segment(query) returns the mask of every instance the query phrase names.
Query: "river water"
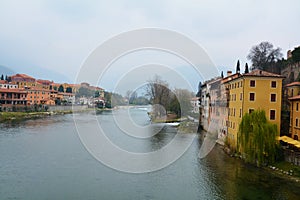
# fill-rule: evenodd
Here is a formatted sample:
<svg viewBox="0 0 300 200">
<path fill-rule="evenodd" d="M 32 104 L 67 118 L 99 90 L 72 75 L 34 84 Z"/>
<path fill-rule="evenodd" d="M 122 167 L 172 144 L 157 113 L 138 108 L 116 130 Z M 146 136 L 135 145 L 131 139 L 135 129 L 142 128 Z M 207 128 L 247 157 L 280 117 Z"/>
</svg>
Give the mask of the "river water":
<svg viewBox="0 0 300 200">
<path fill-rule="evenodd" d="M 12 123 L 0 124 L 0 199 L 87 199 L 183 199 L 187 200 L 202 199 L 300 199 L 300 185 L 272 175 L 263 170 L 244 164 L 240 161 L 228 156 L 217 145 L 205 158 L 199 159 L 199 150 L 202 143 L 201 135 L 190 134 L 186 137 L 195 137 L 190 147 L 179 159 L 170 165 L 158 171 L 138 174 L 126 173 L 109 168 L 94 158 L 86 149 L 79 139 L 72 115 L 63 115 Z M 166 127 L 153 137 L 133 143 L 128 135 L 124 135 L 114 122 L 113 114 L 124 115 L 122 109 L 113 112 L 109 111 L 98 113 L 89 113 L 77 114 L 77 126 L 85 125 L 87 134 L 95 128 L 95 118 L 104 126 L 109 137 L 115 144 L 129 151 L 147 152 L 156 150 L 161 148 L 172 140 L 176 134 L 176 129 L 172 127 Z M 148 125 L 149 121 L 146 116 L 146 110 L 136 109 L 129 112 L 138 125 Z"/>
</svg>

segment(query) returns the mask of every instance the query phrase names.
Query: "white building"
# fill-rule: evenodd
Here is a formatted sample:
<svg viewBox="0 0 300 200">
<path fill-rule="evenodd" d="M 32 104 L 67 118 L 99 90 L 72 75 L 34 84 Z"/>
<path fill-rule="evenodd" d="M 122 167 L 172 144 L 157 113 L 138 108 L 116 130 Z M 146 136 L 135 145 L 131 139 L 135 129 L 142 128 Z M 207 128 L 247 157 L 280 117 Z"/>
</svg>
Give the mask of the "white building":
<svg viewBox="0 0 300 200">
<path fill-rule="evenodd" d="M 7 81 L 1 81 L 0 84 L 0 89 L 17 89 L 18 87 L 18 85 L 14 84 L 7 83 Z"/>
<path fill-rule="evenodd" d="M 193 97 L 195 98 L 191 98 L 190 103 L 191 101 L 192 109 L 192 113 L 199 113 L 199 97 Z"/>
<path fill-rule="evenodd" d="M 200 122 L 204 130 L 212 134 L 215 139 L 222 144 L 227 134 L 227 128 L 226 124 L 227 118 L 227 111 L 226 102 L 227 98 L 225 94 L 226 92 L 222 86 L 222 77 L 217 77 L 205 82 L 201 87 L 201 97 L 200 112 L 201 118 L 200 116 L 201 121 Z"/>
</svg>

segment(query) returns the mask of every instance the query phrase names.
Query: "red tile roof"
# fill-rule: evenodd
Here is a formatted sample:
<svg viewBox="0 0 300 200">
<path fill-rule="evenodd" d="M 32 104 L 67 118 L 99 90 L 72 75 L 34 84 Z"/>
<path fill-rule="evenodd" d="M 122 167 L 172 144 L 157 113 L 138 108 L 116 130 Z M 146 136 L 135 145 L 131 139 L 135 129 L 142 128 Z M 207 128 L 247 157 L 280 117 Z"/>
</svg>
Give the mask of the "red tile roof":
<svg viewBox="0 0 300 200">
<path fill-rule="evenodd" d="M 54 82 L 52 81 L 39 79 L 38 78 L 37 82 L 42 84 L 49 85 Z"/>
<path fill-rule="evenodd" d="M 43 88 L 33 87 L 29 87 L 24 89 L 27 91 L 39 91 L 50 92 L 53 90 L 48 90 Z"/>
<path fill-rule="evenodd" d="M 296 86 L 300 86 L 300 82 L 294 82 L 290 83 L 284 86 L 287 87 Z"/>
<path fill-rule="evenodd" d="M 0 92 L 11 93 L 26 93 L 28 92 L 24 91 L 24 89 L 0 89 Z"/>
<path fill-rule="evenodd" d="M 262 77 L 279 78 L 283 78 L 281 79 L 285 78 L 284 76 L 277 74 L 272 73 L 257 69 L 255 69 L 248 73 L 244 74 L 233 74 L 227 77 L 224 77 L 222 81 L 222 83 L 232 82 L 230 81 L 237 79 L 241 77 Z"/>
<path fill-rule="evenodd" d="M 0 80 L 0 84 L 6 84 L 8 82 L 5 80 Z"/>
<path fill-rule="evenodd" d="M 267 77 L 272 77 L 285 78 L 284 76 L 277 74 L 272 73 L 265 71 L 257 69 L 253 70 L 250 72 L 242 75 L 245 76 L 252 76 Z"/>
<path fill-rule="evenodd" d="M 288 99 L 290 100 L 300 100 L 300 95 L 295 96 Z"/>
<path fill-rule="evenodd" d="M 194 97 L 190 99 L 192 100 L 190 101 L 195 101 L 199 100 L 199 97 Z"/>
<path fill-rule="evenodd" d="M 19 77 L 29 79 L 36 79 L 28 75 L 24 74 L 17 74 L 12 76 L 13 77 Z"/>
<path fill-rule="evenodd" d="M 80 84 L 67 84 L 71 87 L 80 87 Z"/>
</svg>

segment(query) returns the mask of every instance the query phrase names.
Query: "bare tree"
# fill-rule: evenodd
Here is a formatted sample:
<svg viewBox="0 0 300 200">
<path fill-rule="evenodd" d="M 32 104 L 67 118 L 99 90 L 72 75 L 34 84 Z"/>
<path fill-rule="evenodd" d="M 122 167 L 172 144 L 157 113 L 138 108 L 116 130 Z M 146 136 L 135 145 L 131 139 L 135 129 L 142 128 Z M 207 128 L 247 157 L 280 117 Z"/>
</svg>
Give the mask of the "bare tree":
<svg viewBox="0 0 300 200">
<path fill-rule="evenodd" d="M 172 108 L 175 113 L 177 113 L 178 116 L 185 116 L 189 114 L 191 112 L 192 108 L 191 100 L 195 95 L 193 93 L 186 89 L 175 89 L 174 91 L 175 97 L 179 104 L 179 108 L 174 107 Z"/>
<path fill-rule="evenodd" d="M 133 91 L 130 90 L 126 91 L 125 98 L 127 98 L 128 102 L 129 100 L 132 92 Z"/>
<path fill-rule="evenodd" d="M 177 117 L 180 117 L 186 115 L 192 110 L 191 99 L 195 95 L 191 92 L 186 89 L 178 89 L 170 90 L 169 88 L 169 84 L 165 81 L 162 80 L 159 76 L 155 76 L 153 80 L 150 80 L 148 84 L 147 85 L 146 90 L 147 96 L 151 97 L 150 98 L 150 101 L 152 105 L 161 105 L 159 106 L 154 106 L 153 109 L 152 114 L 153 114 L 155 118 L 159 118 L 166 114 L 166 112 L 172 113 L 177 115 Z"/>
<path fill-rule="evenodd" d="M 169 86 L 167 82 L 162 80 L 158 75 L 156 75 L 153 80 L 150 80 L 147 85 L 146 90 L 146 95 L 150 97 L 150 101 L 152 105 L 153 105 L 157 104 L 162 106 L 162 107 L 154 107 L 156 108 L 160 108 L 160 109 L 154 110 L 153 113 L 155 116 L 156 117 L 161 117 L 162 113 L 166 113 L 161 110 L 161 109 L 163 107 L 166 110 L 167 110 L 170 101 L 169 96 L 170 98 L 170 91 Z"/>
<path fill-rule="evenodd" d="M 268 42 L 261 42 L 261 43 L 252 47 L 247 57 L 252 63 L 252 68 L 250 69 L 260 69 L 264 70 L 271 64 L 282 58 L 281 48 L 274 48 L 273 44 L 272 44 Z"/>
</svg>

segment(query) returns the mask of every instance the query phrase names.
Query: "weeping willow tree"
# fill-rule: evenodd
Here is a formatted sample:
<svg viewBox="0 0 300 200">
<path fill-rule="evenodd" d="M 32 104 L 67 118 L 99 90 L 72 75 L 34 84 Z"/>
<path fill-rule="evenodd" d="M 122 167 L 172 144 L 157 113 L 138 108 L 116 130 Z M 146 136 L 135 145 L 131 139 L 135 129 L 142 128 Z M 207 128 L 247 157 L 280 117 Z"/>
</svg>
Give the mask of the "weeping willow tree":
<svg viewBox="0 0 300 200">
<path fill-rule="evenodd" d="M 277 126 L 269 122 L 266 117 L 265 111 L 261 110 L 257 110 L 248 115 L 248 113 L 244 115 L 241 122 L 239 126 L 238 139 L 238 150 L 242 155 L 242 156 L 246 161 L 258 165 L 256 166 L 261 166 L 262 164 L 271 163 L 275 162 L 275 154 L 276 156 L 278 142 L 276 141 L 277 131 Z"/>
</svg>

